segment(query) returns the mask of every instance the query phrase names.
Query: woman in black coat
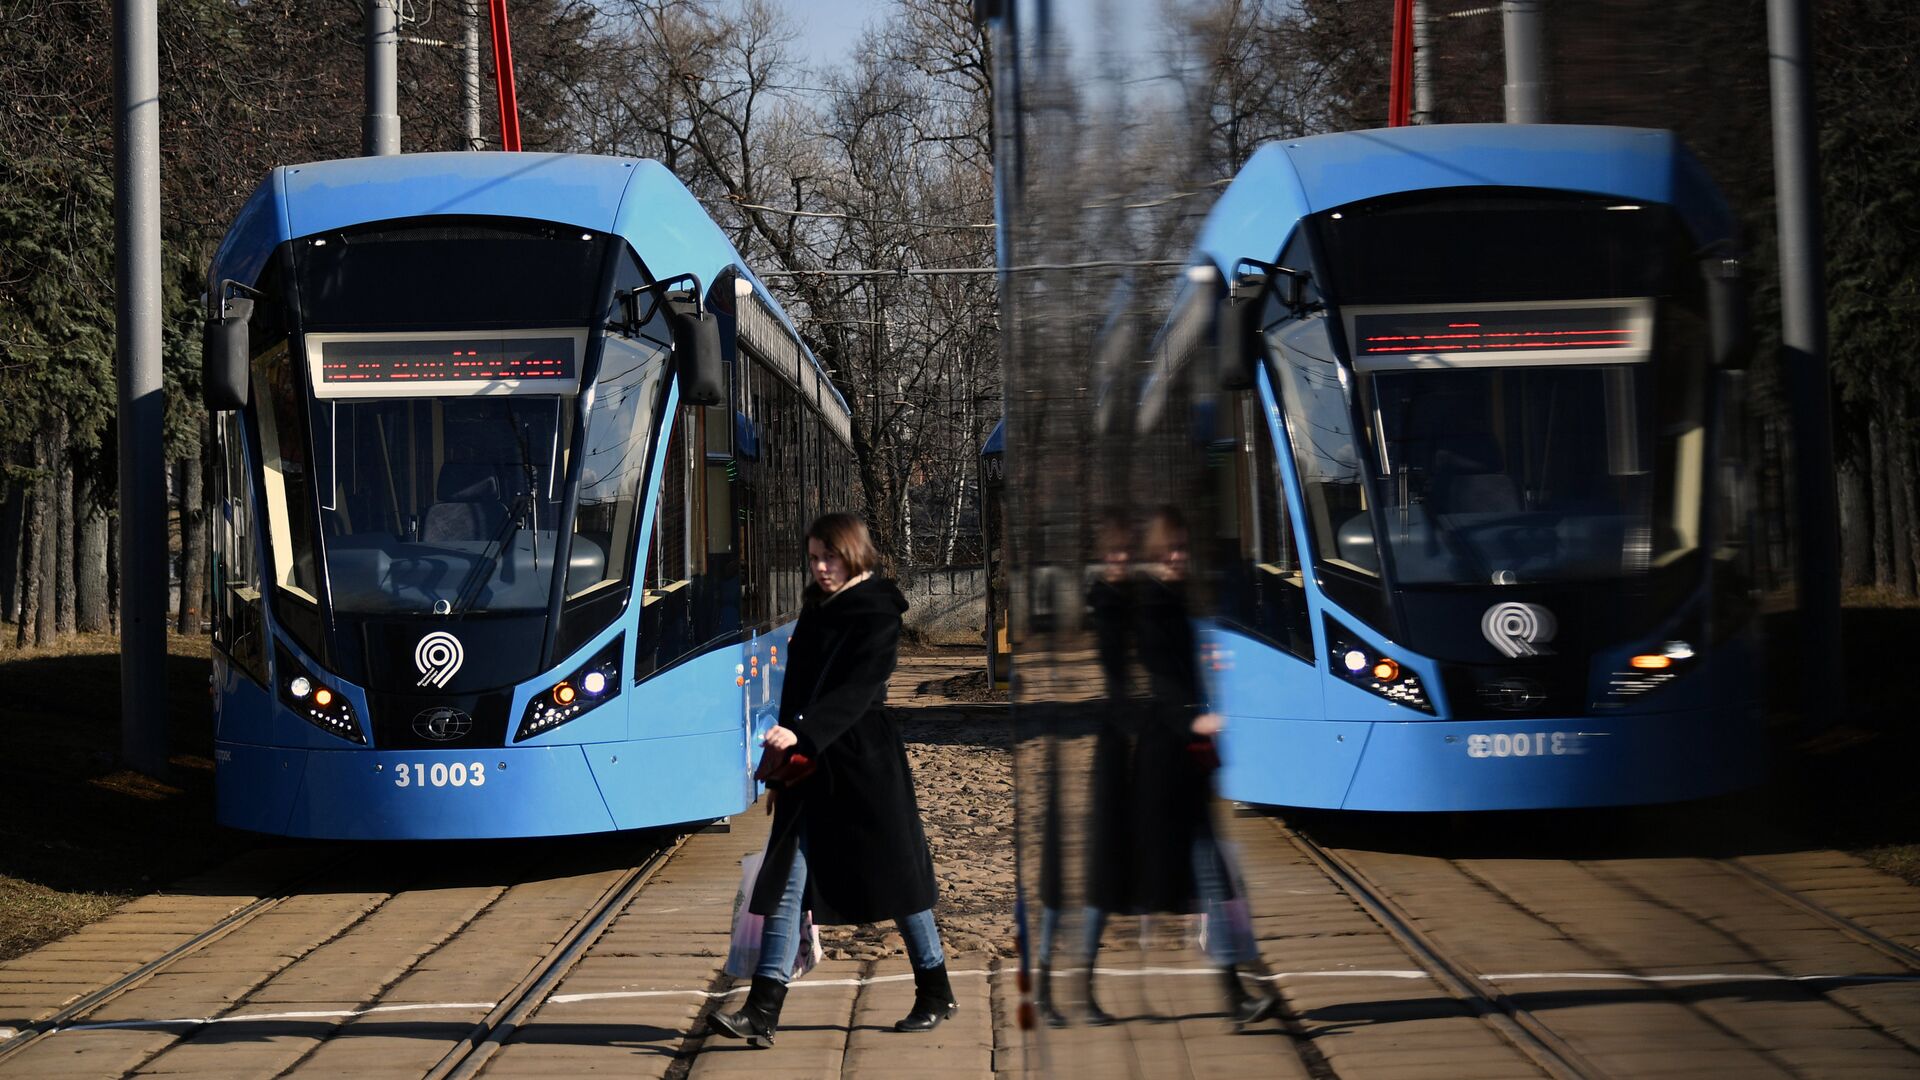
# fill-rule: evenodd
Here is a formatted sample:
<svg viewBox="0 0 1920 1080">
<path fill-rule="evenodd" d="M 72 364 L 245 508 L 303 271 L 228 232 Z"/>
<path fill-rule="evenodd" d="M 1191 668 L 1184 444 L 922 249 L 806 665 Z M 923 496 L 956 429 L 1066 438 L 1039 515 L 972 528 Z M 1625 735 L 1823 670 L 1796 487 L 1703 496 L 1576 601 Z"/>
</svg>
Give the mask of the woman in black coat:
<svg viewBox="0 0 1920 1080">
<path fill-rule="evenodd" d="M 1135 826 L 1126 847 L 1111 841 L 1095 847 L 1096 857 L 1109 865 L 1090 868 L 1084 945 L 1086 957 L 1085 1011 L 1094 1024 L 1109 1021 L 1092 996 L 1092 971 L 1105 919 L 1111 912 L 1189 912 L 1198 905 L 1209 917 L 1209 949 L 1221 973 L 1231 1019 L 1242 1025 L 1265 1019 L 1278 1009 L 1278 999 L 1267 989 L 1250 996 L 1240 980 L 1239 967 L 1260 964 L 1249 926 L 1229 912 L 1228 903 L 1236 898 L 1235 877 L 1217 840 L 1212 815 L 1213 773 L 1219 764 L 1214 739 L 1222 727 L 1222 718 L 1208 708 L 1188 601 L 1189 538 L 1184 518 L 1175 507 L 1163 507 L 1149 519 L 1142 545 L 1143 566 L 1128 595 L 1134 654 L 1147 678 L 1149 697 L 1142 711 L 1128 772 L 1130 807 L 1105 813 Z M 1116 820 L 1095 825 L 1112 832 Z"/>
<path fill-rule="evenodd" d="M 848 514 L 826 514 L 807 533 L 812 584 L 788 647 L 778 724 L 762 738 L 766 750 L 761 771 L 776 792 L 772 834 L 748 907 L 765 920 L 759 964 L 742 1010 L 713 1016 L 717 1032 L 770 1046 L 798 948 L 801 911 L 810 909 L 820 924 L 897 922 L 913 968 L 916 992 L 913 1008 L 895 1027 L 903 1031 L 928 1031 L 957 1011 L 931 910 L 937 890 L 901 733 L 882 706 L 896 659 L 905 600 L 893 582 L 876 574 L 879 560 L 864 522 Z"/>
</svg>

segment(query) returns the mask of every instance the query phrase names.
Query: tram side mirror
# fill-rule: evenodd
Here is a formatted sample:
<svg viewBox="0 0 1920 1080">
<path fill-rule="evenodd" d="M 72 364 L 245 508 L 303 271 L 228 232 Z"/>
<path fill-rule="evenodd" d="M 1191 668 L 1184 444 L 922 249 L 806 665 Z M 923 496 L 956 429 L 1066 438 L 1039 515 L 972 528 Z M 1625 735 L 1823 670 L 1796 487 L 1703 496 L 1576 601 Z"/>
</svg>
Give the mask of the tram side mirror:
<svg viewBox="0 0 1920 1080">
<path fill-rule="evenodd" d="M 1709 260 L 1705 268 L 1710 336 L 1713 360 L 1716 366 L 1729 370 L 1745 370 L 1750 363 L 1754 347 L 1751 316 L 1745 284 L 1739 261 L 1729 258 Z"/>
<path fill-rule="evenodd" d="M 681 404 L 705 407 L 725 403 L 727 386 L 725 360 L 717 317 L 710 312 L 698 313 L 682 310 L 670 315 L 680 387 Z"/>
<path fill-rule="evenodd" d="M 1220 311 L 1217 339 L 1219 384 L 1222 391 L 1233 392 L 1254 388 L 1261 314 L 1264 298 L 1264 277 L 1247 275 L 1236 279 L 1230 294 L 1223 302 Z"/>
<path fill-rule="evenodd" d="M 247 397 L 250 356 L 249 322 L 254 304 L 250 299 L 236 297 L 224 300 L 221 314 L 207 320 L 203 336 L 203 389 L 206 406 L 212 412 L 236 410 L 244 406 Z"/>
</svg>

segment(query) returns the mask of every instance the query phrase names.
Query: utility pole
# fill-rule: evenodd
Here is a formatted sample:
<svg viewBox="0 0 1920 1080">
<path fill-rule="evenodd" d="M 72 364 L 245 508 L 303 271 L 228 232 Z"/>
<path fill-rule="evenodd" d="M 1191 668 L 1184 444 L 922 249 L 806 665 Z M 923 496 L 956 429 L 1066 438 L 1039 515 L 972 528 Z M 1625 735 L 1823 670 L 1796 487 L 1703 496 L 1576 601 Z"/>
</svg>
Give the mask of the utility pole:
<svg viewBox="0 0 1920 1080">
<path fill-rule="evenodd" d="M 466 150 L 482 150 L 480 90 L 481 84 L 480 27 L 481 16 L 479 0 L 465 0 L 465 24 L 463 102 L 466 118 Z"/>
<path fill-rule="evenodd" d="M 1834 474 L 1823 270 L 1824 261 L 1817 154 L 1817 121 L 1813 100 L 1809 14 L 1804 0 L 1769 0 L 1767 9 L 1782 318 L 1781 351 L 1792 410 L 1798 526 L 1798 579 L 1807 672 L 1840 671 L 1839 554 L 1837 499 Z M 1822 712 L 1833 718 L 1845 712 L 1844 687 L 1839 679 L 1803 677 L 1804 726 L 1811 731 Z"/>
<path fill-rule="evenodd" d="M 157 0 L 114 0 L 116 361 L 118 398 L 118 466 L 121 543 L 121 755 L 126 765 L 151 776 L 164 776 L 169 758 L 165 682 L 167 562 L 163 426 L 158 52 Z"/>
<path fill-rule="evenodd" d="M 1413 97 L 1411 123 L 1416 124 L 1429 124 L 1433 122 L 1432 58 L 1430 41 L 1429 0 L 1414 0 L 1412 13 L 1413 33 Z"/>
<path fill-rule="evenodd" d="M 397 0 L 366 0 L 365 17 L 365 114 L 363 124 L 363 156 L 391 155 L 400 153 L 400 130 L 397 112 L 397 57 L 398 35 Z"/>
<path fill-rule="evenodd" d="M 1509 123 L 1547 123 L 1547 115 L 1543 0 L 1502 0 L 1506 74 L 1505 97 L 1505 120 Z"/>
</svg>

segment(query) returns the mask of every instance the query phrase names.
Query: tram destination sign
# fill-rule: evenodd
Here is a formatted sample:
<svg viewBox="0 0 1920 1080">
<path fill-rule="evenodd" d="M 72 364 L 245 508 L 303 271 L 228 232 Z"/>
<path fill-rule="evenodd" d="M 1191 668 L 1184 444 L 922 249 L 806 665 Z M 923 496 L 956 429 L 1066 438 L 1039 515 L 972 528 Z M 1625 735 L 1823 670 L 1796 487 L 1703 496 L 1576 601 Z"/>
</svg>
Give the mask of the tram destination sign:
<svg viewBox="0 0 1920 1080">
<path fill-rule="evenodd" d="M 434 334 L 412 333 L 376 335 L 320 333 L 308 335 L 307 345 L 312 387 L 317 398 L 413 396 L 422 394 L 468 396 L 510 393 L 571 393 L 577 387 L 584 331 L 540 330 Z"/>
<path fill-rule="evenodd" d="M 1356 366 L 1364 370 L 1439 367 L 1620 363 L 1644 361 L 1650 353 L 1652 323 L 1650 302 L 1640 298 L 1596 301 L 1522 302 L 1493 305 L 1411 305 L 1404 307 L 1359 306 L 1346 311 L 1349 344 Z"/>
</svg>

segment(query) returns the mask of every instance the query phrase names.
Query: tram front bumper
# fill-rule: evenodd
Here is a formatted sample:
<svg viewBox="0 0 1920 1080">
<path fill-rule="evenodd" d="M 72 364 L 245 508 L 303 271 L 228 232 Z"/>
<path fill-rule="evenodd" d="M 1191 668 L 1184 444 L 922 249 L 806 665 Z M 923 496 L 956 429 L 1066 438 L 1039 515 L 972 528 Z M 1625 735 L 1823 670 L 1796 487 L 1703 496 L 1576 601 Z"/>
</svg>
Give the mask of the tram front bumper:
<svg viewBox="0 0 1920 1080">
<path fill-rule="evenodd" d="M 224 825 L 270 834 L 326 839 L 397 840 L 507 838 L 593 833 L 711 819 L 743 810 L 748 796 L 738 731 L 681 737 L 601 743 L 453 750 L 318 750 L 216 742 L 217 819 Z"/>
<path fill-rule="evenodd" d="M 1745 703 L 1715 708 L 1584 717 L 1457 721 L 1355 722 L 1234 717 L 1229 720 L 1220 788 L 1225 797 L 1250 803 L 1374 811 L 1476 811 L 1624 805 L 1673 802 L 1722 794 L 1756 784 L 1764 777 L 1765 733 L 1756 705 Z"/>
</svg>

